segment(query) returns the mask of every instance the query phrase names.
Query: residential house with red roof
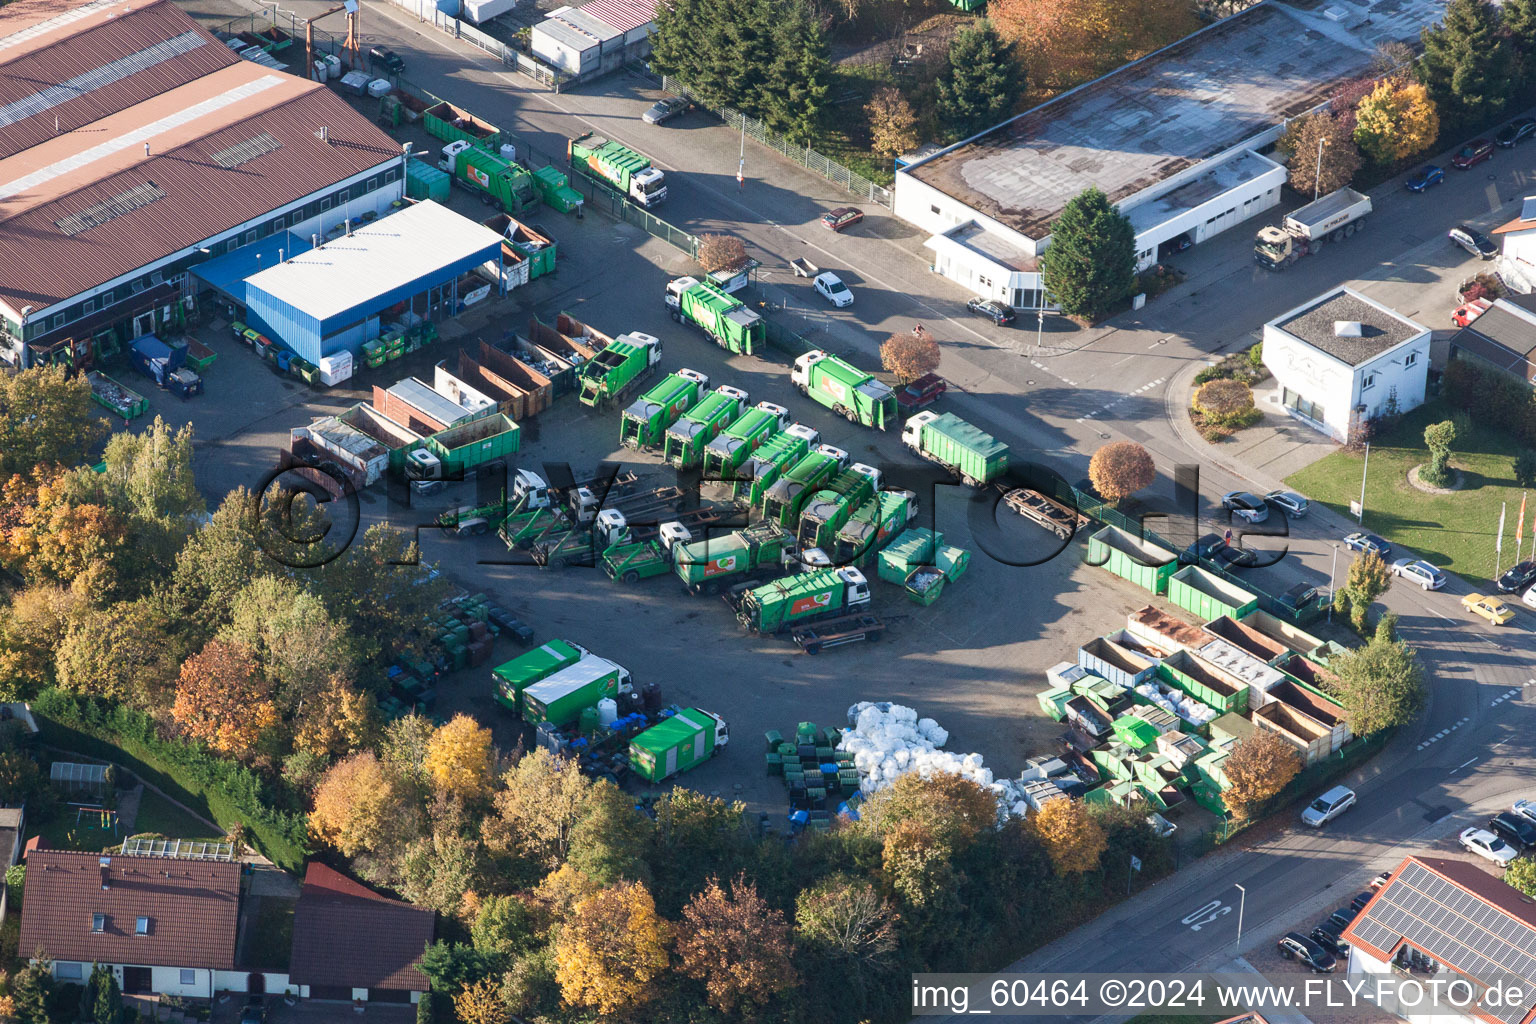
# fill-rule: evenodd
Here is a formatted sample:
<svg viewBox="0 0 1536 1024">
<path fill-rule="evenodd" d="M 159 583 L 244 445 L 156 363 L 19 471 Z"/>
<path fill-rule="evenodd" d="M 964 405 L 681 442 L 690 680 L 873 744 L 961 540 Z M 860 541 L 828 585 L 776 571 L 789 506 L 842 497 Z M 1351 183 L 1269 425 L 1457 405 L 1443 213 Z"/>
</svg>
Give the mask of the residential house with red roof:
<svg viewBox="0 0 1536 1024">
<path fill-rule="evenodd" d="M 395 1003 L 416 1003 L 429 986 L 426 977 L 416 968 L 427 945 L 434 940 L 435 912 L 383 896 L 320 862 L 309 863 L 294 918 L 290 978 L 302 997 L 319 1000 L 360 1000 Z"/>
</svg>

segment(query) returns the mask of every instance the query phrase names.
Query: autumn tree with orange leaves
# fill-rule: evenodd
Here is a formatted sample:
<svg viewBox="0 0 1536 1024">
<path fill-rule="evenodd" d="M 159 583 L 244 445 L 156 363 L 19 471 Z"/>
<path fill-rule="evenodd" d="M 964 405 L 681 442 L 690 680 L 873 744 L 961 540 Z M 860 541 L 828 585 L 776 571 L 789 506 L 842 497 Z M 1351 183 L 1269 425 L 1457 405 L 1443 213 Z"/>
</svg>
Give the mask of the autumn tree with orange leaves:
<svg viewBox="0 0 1536 1024">
<path fill-rule="evenodd" d="M 652 1000 L 657 995 L 657 982 L 668 971 L 670 926 L 657 914 L 651 894 L 640 882 L 632 882 L 603 890 L 577 904 L 561 929 L 555 944 L 556 978 L 565 1002 L 594 1009 L 601 1015 L 623 1017 L 623 1012 Z"/>
<path fill-rule="evenodd" d="M 279 714 L 271 695 L 272 687 L 263 680 L 249 650 L 215 638 L 182 664 L 171 712 L 173 719 L 192 736 L 206 743 L 215 750 L 246 761 L 253 761 L 262 733 L 279 723 Z"/>
<path fill-rule="evenodd" d="M 714 877 L 685 905 L 677 948 L 685 975 L 705 982 L 708 1003 L 725 1014 L 749 1020 L 776 996 L 798 984 L 791 956 L 788 925 L 781 911 L 770 906 L 742 874 L 731 882 L 728 893 Z"/>
<path fill-rule="evenodd" d="M 1027 67 L 1029 81 L 1058 92 L 1097 77 L 1183 37 L 1200 27 L 1191 5 L 1181 0 L 990 0 L 988 14 L 1004 38 L 1014 43 Z"/>
<path fill-rule="evenodd" d="M 1028 818 L 1028 824 L 1041 841 L 1058 873 L 1063 875 L 1087 872 L 1098 868 L 1100 857 L 1107 845 L 1104 829 L 1082 802 L 1063 797 L 1046 801 L 1039 811 Z"/>
</svg>

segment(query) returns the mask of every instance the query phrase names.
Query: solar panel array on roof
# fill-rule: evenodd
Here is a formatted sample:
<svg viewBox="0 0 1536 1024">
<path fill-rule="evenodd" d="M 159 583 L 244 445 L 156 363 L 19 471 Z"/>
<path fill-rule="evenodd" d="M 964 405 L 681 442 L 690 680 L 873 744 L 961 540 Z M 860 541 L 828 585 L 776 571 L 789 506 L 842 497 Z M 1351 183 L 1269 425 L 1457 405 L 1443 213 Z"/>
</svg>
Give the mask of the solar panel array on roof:
<svg viewBox="0 0 1536 1024">
<path fill-rule="evenodd" d="M 1414 862 L 1409 863 L 1371 906 L 1365 918 L 1354 923 L 1353 931 L 1362 941 L 1390 953 L 1403 939 L 1413 943 L 1440 963 L 1486 986 L 1498 980 L 1521 981 L 1536 977 L 1536 930 Z M 1536 995 L 1527 987 L 1527 1000 L 1516 1006 L 1479 1007 L 1483 1012 L 1508 1024 L 1519 1024 L 1536 1004 Z"/>
<path fill-rule="evenodd" d="M 246 163 L 266 153 L 282 148 L 282 143 L 266 131 L 258 133 L 251 139 L 219 151 L 210 157 L 214 162 L 227 169 L 232 169 Z"/>
<path fill-rule="evenodd" d="M 163 197 L 165 193 L 153 183 L 146 183 L 119 194 L 106 201 L 59 219 L 53 223 L 67 236 L 74 236 Z"/>
</svg>

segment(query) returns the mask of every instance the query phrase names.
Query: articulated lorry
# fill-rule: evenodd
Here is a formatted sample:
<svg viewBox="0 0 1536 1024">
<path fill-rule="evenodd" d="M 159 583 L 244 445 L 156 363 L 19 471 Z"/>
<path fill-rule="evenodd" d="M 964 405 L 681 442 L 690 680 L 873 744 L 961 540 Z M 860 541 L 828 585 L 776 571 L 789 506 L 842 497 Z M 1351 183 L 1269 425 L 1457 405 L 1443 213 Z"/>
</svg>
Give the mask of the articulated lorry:
<svg viewBox="0 0 1536 1024">
<path fill-rule="evenodd" d="M 831 445 L 820 444 L 792 465 L 785 468 L 777 480 L 764 492 L 761 510 L 763 519 L 775 521 L 787 529 L 794 530 L 804 504 L 822 483 L 830 480 L 848 466 L 848 453 Z"/>
<path fill-rule="evenodd" d="M 843 567 L 832 569 L 821 569 L 789 576 L 731 596 L 736 596 L 737 621 L 754 633 L 775 633 L 794 625 L 820 618 L 846 614 L 867 608 L 870 600 L 868 581 L 859 569 Z"/>
<path fill-rule="evenodd" d="M 744 502 L 748 508 L 760 507 L 767 491 L 785 470 L 805 456 L 820 439 L 819 431 L 796 422 L 763 445 L 738 468 L 738 481 L 734 484 L 733 493 L 738 502 Z"/>
<path fill-rule="evenodd" d="M 725 721 L 717 715 L 697 708 L 690 708 L 680 711 L 633 738 L 629 747 L 630 766 L 635 773 L 653 784 L 702 764 L 728 743 L 729 731 Z"/>
<path fill-rule="evenodd" d="M 734 353 L 751 354 L 764 343 L 766 326 L 763 318 L 744 303 L 711 283 L 686 276 L 669 281 L 664 296 L 664 301 L 674 320 L 680 323 L 689 323 L 699 328 L 720 347 Z"/>
<path fill-rule="evenodd" d="M 818 489 L 802 502 L 798 521 L 797 542 L 800 549 L 826 548 L 832 545 L 837 533 L 850 519 L 855 511 L 874 496 L 880 485 L 880 471 L 863 463 L 855 463 L 837 476 L 825 487 Z"/>
<path fill-rule="evenodd" d="M 1267 225 L 1258 231 L 1255 240 L 1254 259 L 1259 265 L 1271 270 L 1285 269 L 1303 256 L 1319 252 L 1326 241 L 1338 242 L 1362 228 L 1365 217 L 1372 212 L 1372 203 L 1369 197 L 1346 186 L 1285 216 L 1280 226 Z"/>
<path fill-rule="evenodd" d="M 709 388 L 709 376 L 686 368 L 671 374 L 626 409 L 621 417 L 620 442 L 622 446 L 640 450 L 655 446 L 664 440 L 665 431 L 698 400 L 700 393 Z"/>
<path fill-rule="evenodd" d="M 739 467 L 766 442 L 776 436 L 789 425 L 789 415 L 786 407 L 764 401 L 749 410 L 705 446 L 703 465 L 703 479 L 714 481 L 735 481 Z"/>
<path fill-rule="evenodd" d="M 516 213 L 538 201 L 531 175 L 521 166 L 494 153 L 461 139 L 443 147 L 439 168 L 453 175 L 460 184 L 489 196 L 508 213 Z"/>
<path fill-rule="evenodd" d="M 578 720 L 583 710 L 595 706 L 602 698 L 611 698 L 633 690 L 630 673 L 625 668 L 599 656 L 587 655 L 574 664 L 566 667 L 527 687 L 522 691 L 521 712 L 524 721 L 536 727 L 545 721 L 562 728 Z"/>
<path fill-rule="evenodd" d="M 803 393 L 850 421 L 883 430 L 889 429 L 898 422 L 898 403 L 894 392 L 889 386 L 843 360 L 819 350 L 813 350 L 796 359 L 791 374 L 792 383 Z"/>
<path fill-rule="evenodd" d="M 721 385 L 705 396 L 667 429 L 664 439 L 664 458 L 667 463 L 679 469 L 689 469 L 702 464 L 705 446 L 736 420 L 749 400 L 747 392 L 729 385 Z"/>
<path fill-rule="evenodd" d="M 580 166 L 590 175 L 603 181 L 642 207 L 653 208 L 665 200 L 667 193 L 664 173 L 653 166 L 649 158 L 623 145 L 592 133 L 588 133 L 568 141 L 568 159 L 573 166 Z"/>
<path fill-rule="evenodd" d="M 990 482 L 1000 476 L 1008 467 L 1009 446 L 951 413 L 937 414 L 931 411 L 923 411 L 911 417 L 903 427 L 901 438 L 906 446 L 923 457 L 947 468 L 968 485 L 978 487 Z"/>
<path fill-rule="evenodd" d="M 661 359 L 662 344 L 655 336 L 632 332 L 620 336 L 582 366 L 579 378 L 579 401 L 583 406 L 604 408 L 624 398 L 648 376 Z"/>
<path fill-rule="evenodd" d="M 555 639 L 491 670 L 495 701 L 514 712 L 521 714 L 521 694 L 530 686 L 578 662 L 590 654 L 586 648 L 566 640 Z"/>
<path fill-rule="evenodd" d="M 672 567 L 689 594 L 717 593 L 724 583 L 736 584 L 742 580 L 769 575 L 778 575 L 792 565 L 794 553 L 793 538 L 778 523 L 764 521 L 725 535 L 716 535 L 675 548 Z"/>
</svg>

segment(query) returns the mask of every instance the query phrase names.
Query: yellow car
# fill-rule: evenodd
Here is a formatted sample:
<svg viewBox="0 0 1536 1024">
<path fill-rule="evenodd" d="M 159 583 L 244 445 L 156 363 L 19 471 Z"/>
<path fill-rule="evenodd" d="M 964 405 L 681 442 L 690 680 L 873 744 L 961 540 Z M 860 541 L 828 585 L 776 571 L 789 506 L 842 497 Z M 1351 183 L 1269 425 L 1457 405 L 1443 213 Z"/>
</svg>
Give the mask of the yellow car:
<svg viewBox="0 0 1536 1024">
<path fill-rule="evenodd" d="M 1515 612 L 1497 598 L 1478 594 L 1470 594 L 1460 599 L 1464 608 L 1498 626 L 1506 624 L 1515 618 Z"/>
</svg>

